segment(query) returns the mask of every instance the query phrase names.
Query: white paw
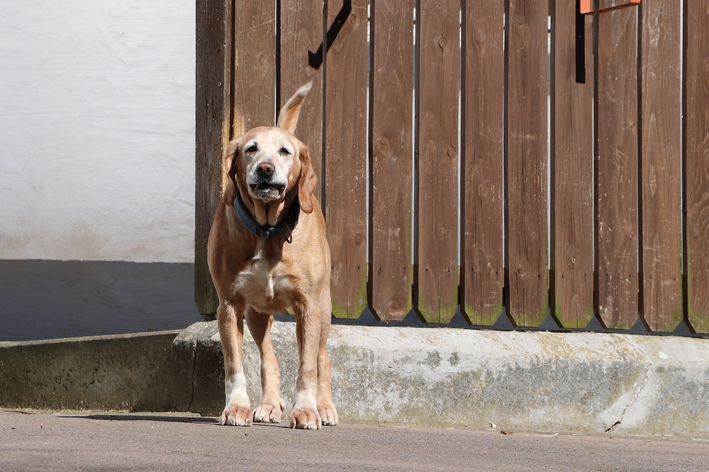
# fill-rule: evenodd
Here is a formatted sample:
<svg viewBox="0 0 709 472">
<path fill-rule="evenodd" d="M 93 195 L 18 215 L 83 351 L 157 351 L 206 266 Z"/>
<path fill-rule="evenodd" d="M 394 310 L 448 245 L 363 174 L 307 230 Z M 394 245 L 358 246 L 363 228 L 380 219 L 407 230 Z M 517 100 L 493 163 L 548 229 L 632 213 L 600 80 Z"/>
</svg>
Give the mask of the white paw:
<svg viewBox="0 0 709 472">
<path fill-rule="evenodd" d="M 302 408 L 294 410 L 291 414 L 290 427 L 296 429 L 300 429 L 317 430 L 321 429 L 322 423 L 319 413 L 313 409 Z"/>
<path fill-rule="evenodd" d="M 252 412 L 248 407 L 238 406 L 231 406 L 224 409 L 221 419 L 221 424 L 231 426 L 251 426 L 252 422 Z"/>
</svg>

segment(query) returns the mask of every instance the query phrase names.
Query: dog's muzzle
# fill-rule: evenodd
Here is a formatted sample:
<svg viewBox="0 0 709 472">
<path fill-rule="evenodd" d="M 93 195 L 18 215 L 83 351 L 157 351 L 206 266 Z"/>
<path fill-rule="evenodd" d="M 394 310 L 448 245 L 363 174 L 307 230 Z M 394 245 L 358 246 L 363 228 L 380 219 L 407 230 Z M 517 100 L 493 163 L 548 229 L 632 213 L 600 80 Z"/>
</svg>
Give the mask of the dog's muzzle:
<svg viewBox="0 0 709 472">
<path fill-rule="evenodd" d="M 253 197 L 262 200 L 277 200 L 283 197 L 284 192 L 286 188 L 285 184 L 260 183 L 256 184 L 249 184 L 250 192 Z"/>
<path fill-rule="evenodd" d="M 276 176 L 276 168 L 270 161 L 262 161 L 255 168 L 251 179 L 253 183 L 249 183 L 250 192 L 253 197 L 258 199 L 271 201 L 283 198 L 286 187 L 286 183 L 276 182 L 273 181 Z"/>
</svg>

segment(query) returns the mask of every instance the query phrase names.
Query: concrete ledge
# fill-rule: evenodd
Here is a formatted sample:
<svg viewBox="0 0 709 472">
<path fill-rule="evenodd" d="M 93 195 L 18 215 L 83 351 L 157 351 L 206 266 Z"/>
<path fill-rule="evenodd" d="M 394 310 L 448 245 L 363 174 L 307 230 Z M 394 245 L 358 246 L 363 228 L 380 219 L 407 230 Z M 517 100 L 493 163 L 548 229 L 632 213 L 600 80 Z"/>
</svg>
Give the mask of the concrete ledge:
<svg viewBox="0 0 709 472">
<path fill-rule="evenodd" d="M 0 406 L 14 408 L 79 409 L 156 411 L 173 410 L 184 411 L 189 408 L 192 393 L 191 380 L 193 361 L 192 357 L 180 357 L 171 344 L 179 330 L 153 333 L 58 339 L 53 341 L 0 342 Z"/>
<path fill-rule="evenodd" d="M 709 340 L 673 337 L 647 337 L 615 334 L 475 331 L 471 330 L 340 326 L 332 326 L 329 349 L 333 367 L 333 394 L 342 421 L 350 423 L 384 423 L 424 426 L 466 426 L 477 429 L 495 427 L 519 430 L 598 433 L 609 432 L 632 435 L 667 435 L 709 438 Z M 191 345 L 196 349 L 194 411 L 215 414 L 221 412 L 223 379 L 218 330 L 214 322 L 194 324 L 175 339 L 176 344 Z M 289 405 L 294 387 L 298 359 L 294 323 L 275 323 L 272 337 L 281 368 L 283 397 Z M 244 357 L 248 388 L 253 407 L 260 401 L 259 357 L 255 344 L 247 333 Z"/>
<path fill-rule="evenodd" d="M 483 428 L 495 427 L 513 430 L 672 436 L 709 439 L 709 339 L 584 333 L 510 332 L 333 325 L 328 343 L 333 367 L 333 393 L 342 422 Z M 0 385 L 9 385 L 14 394 L 0 393 L 0 405 L 18 407 L 71 408 L 120 408 L 134 410 L 176 410 L 218 415 L 223 407 L 223 364 L 216 323 L 197 323 L 180 333 L 173 332 L 136 337 L 106 337 L 99 340 L 75 340 L 62 343 L 0 343 Z M 298 358 L 294 323 L 275 322 L 272 337 L 281 368 L 282 396 L 290 404 L 297 374 Z M 244 347 L 245 372 L 253 408 L 260 402 L 260 362 L 257 348 L 247 331 Z M 52 373 L 41 373 L 43 361 L 51 367 Z M 124 346 L 115 351 L 101 342 Z M 31 374 L 22 372 L 26 363 Z"/>
</svg>

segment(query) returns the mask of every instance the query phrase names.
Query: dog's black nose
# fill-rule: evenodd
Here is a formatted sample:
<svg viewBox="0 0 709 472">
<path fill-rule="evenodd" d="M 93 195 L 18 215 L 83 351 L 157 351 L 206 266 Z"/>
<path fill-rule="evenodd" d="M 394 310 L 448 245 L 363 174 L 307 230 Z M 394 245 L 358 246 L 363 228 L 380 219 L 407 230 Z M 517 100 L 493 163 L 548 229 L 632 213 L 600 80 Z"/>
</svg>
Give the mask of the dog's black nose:
<svg viewBox="0 0 709 472">
<path fill-rule="evenodd" d="M 263 162 L 257 165 L 256 171 L 257 175 L 261 178 L 269 178 L 274 174 L 275 168 L 273 164 L 269 162 Z"/>
</svg>

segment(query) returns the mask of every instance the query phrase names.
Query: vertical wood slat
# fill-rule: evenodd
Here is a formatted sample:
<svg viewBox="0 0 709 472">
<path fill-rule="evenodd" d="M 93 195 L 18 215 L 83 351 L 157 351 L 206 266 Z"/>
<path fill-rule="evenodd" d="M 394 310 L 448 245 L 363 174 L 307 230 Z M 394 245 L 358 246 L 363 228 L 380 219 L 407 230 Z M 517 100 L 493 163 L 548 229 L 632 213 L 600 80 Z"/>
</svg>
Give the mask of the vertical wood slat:
<svg viewBox="0 0 709 472">
<path fill-rule="evenodd" d="M 274 2 L 245 2 L 239 1 L 234 3 L 234 50 L 233 83 L 233 115 L 232 138 L 236 138 L 253 128 L 259 126 L 273 126 L 275 121 L 276 36 L 275 31 L 276 12 Z"/>
<path fill-rule="evenodd" d="M 222 157 L 229 138 L 230 118 L 231 44 L 232 0 L 198 0 L 196 10 L 196 85 L 196 170 L 195 209 L 195 299 L 198 310 L 205 320 L 215 319 L 218 302 L 218 298 L 212 282 L 207 263 L 207 240 L 220 197 L 220 190 L 222 182 Z"/>
<path fill-rule="evenodd" d="M 705 2 L 689 0 L 686 4 L 687 32 L 685 45 L 686 51 L 686 167 L 687 251 L 688 315 L 691 324 L 695 331 L 709 334 L 709 10 Z"/>
<path fill-rule="evenodd" d="M 633 267 L 637 266 L 637 174 L 641 170 L 642 182 L 643 287 L 645 319 L 653 330 L 671 330 L 676 324 L 678 281 L 677 273 L 679 244 L 671 241 L 678 239 L 676 223 L 666 223 L 679 215 L 663 208 L 677 206 L 676 158 L 677 123 L 672 121 L 678 101 L 668 97 L 677 93 L 676 86 L 657 85 L 654 81 L 672 80 L 677 83 L 677 61 L 667 55 L 656 34 L 678 36 L 675 13 L 667 13 L 666 8 L 679 9 L 671 2 L 658 0 L 644 3 L 643 30 L 643 84 L 642 123 L 642 169 L 637 169 L 637 101 L 637 72 L 635 8 L 599 16 L 598 155 L 598 272 L 600 316 L 606 326 L 627 329 L 637 318 L 637 297 L 639 281 Z M 216 301 L 206 267 L 206 238 L 219 197 L 217 190 L 221 179 L 221 160 L 223 148 L 229 136 L 229 101 L 231 74 L 230 30 L 231 1 L 203 1 L 198 5 L 197 169 L 198 174 L 196 199 L 197 207 L 195 242 L 196 299 L 201 313 L 208 317 L 216 310 Z M 687 238 L 689 317 L 694 329 L 709 332 L 709 267 L 705 254 L 709 253 L 709 219 L 704 217 L 709 206 L 709 177 L 703 164 L 709 145 L 706 138 L 709 127 L 707 73 L 708 14 L 701 4 L 688 1 L 686 14 L 687 22 L 687 66 L 686 82 L 687 164 L 685 168 L 687 183 Z M 282 8 L 284 31 L 281 46 L 284 51 L 280 66 L 282 71 L 297 70 L 301 73 L 282 74 L 281 102 L 311 77 L 321 77 L 321 73 L 307 67 L 307 50 L 316 51 L 322 39 L 322 24 L 321 5 L 300 0 L 298 4 L 284 1 Z M 234 104 L 233 134 L 239 134 L 250 127 L 271 122 L 274 109 L 268 106 L 270 87 L 264 78 L 242 83 L 235 75 L 233 84 Z M 240 16 L 234 18 L 237 45 L 243 47 L 250 57 L 239 65 L 241 56 L 238 49 L 234 51 L 235 67 L 241 68 L 251 63 L 260 77 L 268 77 L 271 57 L 263 52 L 272 50 L 267 44 L 248 36 L 255 33 L 238 27 Z M 308 116 L 308 110 L 304 107 L 299 135 L 313 148 L 316 162 L 321 146 L 318 135 L 314 140 L 301 136 L 310 121 L 316 129 L 322 126 L 322 116 L 313 118 L 322 108 L 316 87 L 307 101 L 316 110 Z M 484 43 L 479 35 L 484 15 L 473 16 L 471 12 L 486 8 L 482 2 L 471 2 L 466 21 L 475 20 L 476 24 L 468 23 L 469 37 L 466 44 L 469 54 Z M 516 7 L 522 3 L 510 0 L 510 83 L 519 78 L 513 67 L 522 65 L 523 59 L 516 57 L 514 26 Z M 514 136 L 513 126 L 508 121 L 509 143 L 508 156 L 512 155 L 515 139 L 529 139 L 533 134 Z M 555 149 L 557 183 L 561 184 L 560 153 Z M 476 94 L 468 94 L 465 108 L 483 110 L 482 105 L 469 106 Z M 316 28 L 303 27 L 303 18 L 309 14 L 313 24 L 320 21 Z M 479 232 L 465 227 L 463 233 L 467 244 L 469 235 L 483 237 Z M 476 74 L 467 69 L 468 80 L 484 80 L 486 74 Z M 258 6 L 243 6 L 237 8 L 256 8 L 256 15 L 269 16 Z M 373 166 L 376 159 L 379 140 L 373 140 Z M 375 211 L 384 207 L 372 202 L 372 222 L 376 218 Z M 566 200 L 557 187 L 556 206 Z M 466 183 L 465 188 L 472 194 L 481 187 Z M 465 195 L 465 207 L 470 208 L 475 197 Z M 472 119 L 467 113 L 467 128 L 475 132 Z M 573 246 L 556 240 L 557 250 Z M 510 246 L 511 277 L 516 269 Z M 511 89 L 509 109 L 513 111 L 514 89 Z M 556 124 L 565 121 L 560 119 L 561 110 L 556 107 Z M 569 213 L 556 207 L 557 218 Z M 557 237 L 561 228 L 570 229 L 557 220 Z M 559 288 L 559 269 L 557 265 L 556 281 L 557 293 Z M 372 99 L 373 108 L 380 103 L 377 96 Z M 511 178 L 514 164 L 510 161 L 508 171 Z M 247 104 L 256 95 L 260 103 Z M 480 257 L 470 263 L 466 260 L 464 266 L 482 261 Z M 475 159 L 468 169 L 474 169 L 479 160 Z M 398 266 L 396 271 L 406 272 L 405 266 Z M 263 24 L 253 17 L 247 22 Z M 675 42 L 671 54 L 678 55 Z M 422 66 L 428 68 L 422 52 Z M 376 70 L 371 83 L 377 84 Z M 670 269 L 659 266 L 664 260 Z M 468 84 L 467 90 L 480 90 Z M 654 17 L 654 10 L 665 12 Z M 661 288 L 670 286 L 669 292 L 663 292 Z M 554 130 L 559 142 L 559 127 Z M 653 29 L 656 20 L 662 26 Z M 522 42 L 531 40 L 522 34 Z M 255 44 L 248 47 L 243 46 L 250 41 Z M 665 68 L 652 69 L 662 63 Z M 525 14 L 532 13 L 528 4 Z M 565 323 L 562 309 L 560 322 Z M 420 145 L 421 156 L 426 148 Z M 465 253 L 474 252 L 466 246 Z M 666 26 L 663 19 L 673 22 Z M 309 40 L 303 39 L 309 34 L 313 37 Z M 373 187 L 372 195 L 380 191 Z M 510 212 L 514 204 L 510 197 Z M 373 234 L 378 230 L 376 225 L 372 228 Z M 464 311 L 475 311 L 465 306 Z M 373 184 L 376 172 L 372 170 Z M 615 280 L 606 279 L 606 273 Z M 465 225 L 471 224 L 466 216 Z M 515 120 L 511 112 L 508 119 Z M 392 177 L 382 177 L 384 182 Z M 423 279 L 419 275 L 419 287 Z M 262 30 L 272 29 L 266 25 Z M 404 305 L 400 311 L 409 309 Z M 422 113 L 426 105 L 422 102 Z"/>
<path fill-rule="evenodd" d="M 577 83 L 576 70 L 576 2 L 556 1 L 552 24 L 553 33 L 552 144 L 552 158 L 554 169 L 553 221 L 555 238 L 553 242 L 554 294 L 555 317 L 563 328 L 585 328 L 594 315 L 593 296 L 593 119 L 593 50 L 591 18 L 584 18 L 586 83 Z"/>
<path fill-rule="evenodd" d="M 331 288 L 334 315 L 339 318 L 358 318 L 367 305 L 367 229 L 366 225 L 367 93 L 367 16 L 368 0 L 352 0 L 352 10 L 327 55 L 326 120 L 326 155 L 327 163 L 325 171 L 327 229 L 332 261 Z M 328 25 L 332 24 L 343 5 L 343 0 L 335 0 L 328 3 Z"/>
<path fill-rule="evenodd" d="M 598 17 L 597 88 L 597 134 L 598 138 L 597 179 L 597 289 L 599 318 L 607 328 L 629 329 L 638 318 L 638 274 L 637 151 L 638 102 L 637 96 L 637 9 L 631 8 L 603 14 Z"/>
<path fill-rule="evenodd" d="M 642 257 L 643 311 L 645 321 L 652 331 L 673 332 L 683 318 L 682 288 L 681 175 L 681 83 L 680 67 L 681 63 L 681 3 L 676 0 L 651 0 L 642 3 L 642 74 L 641 106 L 642 118 L 641 138 L 642 186 L 642 224 L 643 250 Z"/>
<path fill-rule="evenodd" d="M 539 326 L 548 314 L 547 233 L 547 120 L 548 2 L 532 2 L 524 0 L 509 0 L 508 36 L 507 163 L 507 234 L 508 254 L 507 262 L 508 312 L 517 326 Z"/>
<path fill-rule="evenodd" d="M 370 305 L 373 313 L 382 320 L 402 320 L 411 309 L 413 274 L 411 260 L 412 238 L 411 224 L 412 208 L 412 136 L 413 38 L 413 1 L 391 0 L 376 0 L 373 4 L 373 42 L 371 105 L 371 121 L 372 157 L 370 184 L 372 188 L 370 205 L 372 233 L 370 265 Z"/>
<path fill-rule="evenodd" d="M 459 39 L 459 22 L 460 2 L 452 0 L 420 0 L 420 5 L 418 25 L 421 29 L 419 37 L 419 73 L 418 176 L 417 203 L 418 207 L 417 294 L 415 309 L 427 322 L 448 323 L 457 311 L 458 274 L 457 253 L 458 227 L 457 223 L 458 159 L 458 105 L 460 52 Z"/>
<path fill-rule="evenodd" d="M 322 156 L 323 138 L 323 76 L 324 64 L 317 70 L 309 66 L 309 51 L 315 53 L 324 40 L 323 25 L 323 0 L 288 0 L 280 2 L 280 66 L 279 100 L 278 109 L 302 86 L 312 81 L 312 89 L 303 103 L 295 135 L 308 146 L 311 163 L 318 178 L 318 186 L 314 194 L 324 207 L 324 195 L 321 177 L 323 166 Z"/>
<path fill-rule="evenodd" d="M 463 266 L 461 270 L 463 290 L 462 312 L 472 324 L 492 326 L 502 313 L 502 298 L 504 278 L 503 227 L 503 140 L 504 54 L 503 48 L 504 32 L 504 2 L 499 0 L 469 0 L 466 5 L 465 30 L 465 109 L 463 134 L 465 141 L 463 171 L 464 249 Z"/>
</svg>

